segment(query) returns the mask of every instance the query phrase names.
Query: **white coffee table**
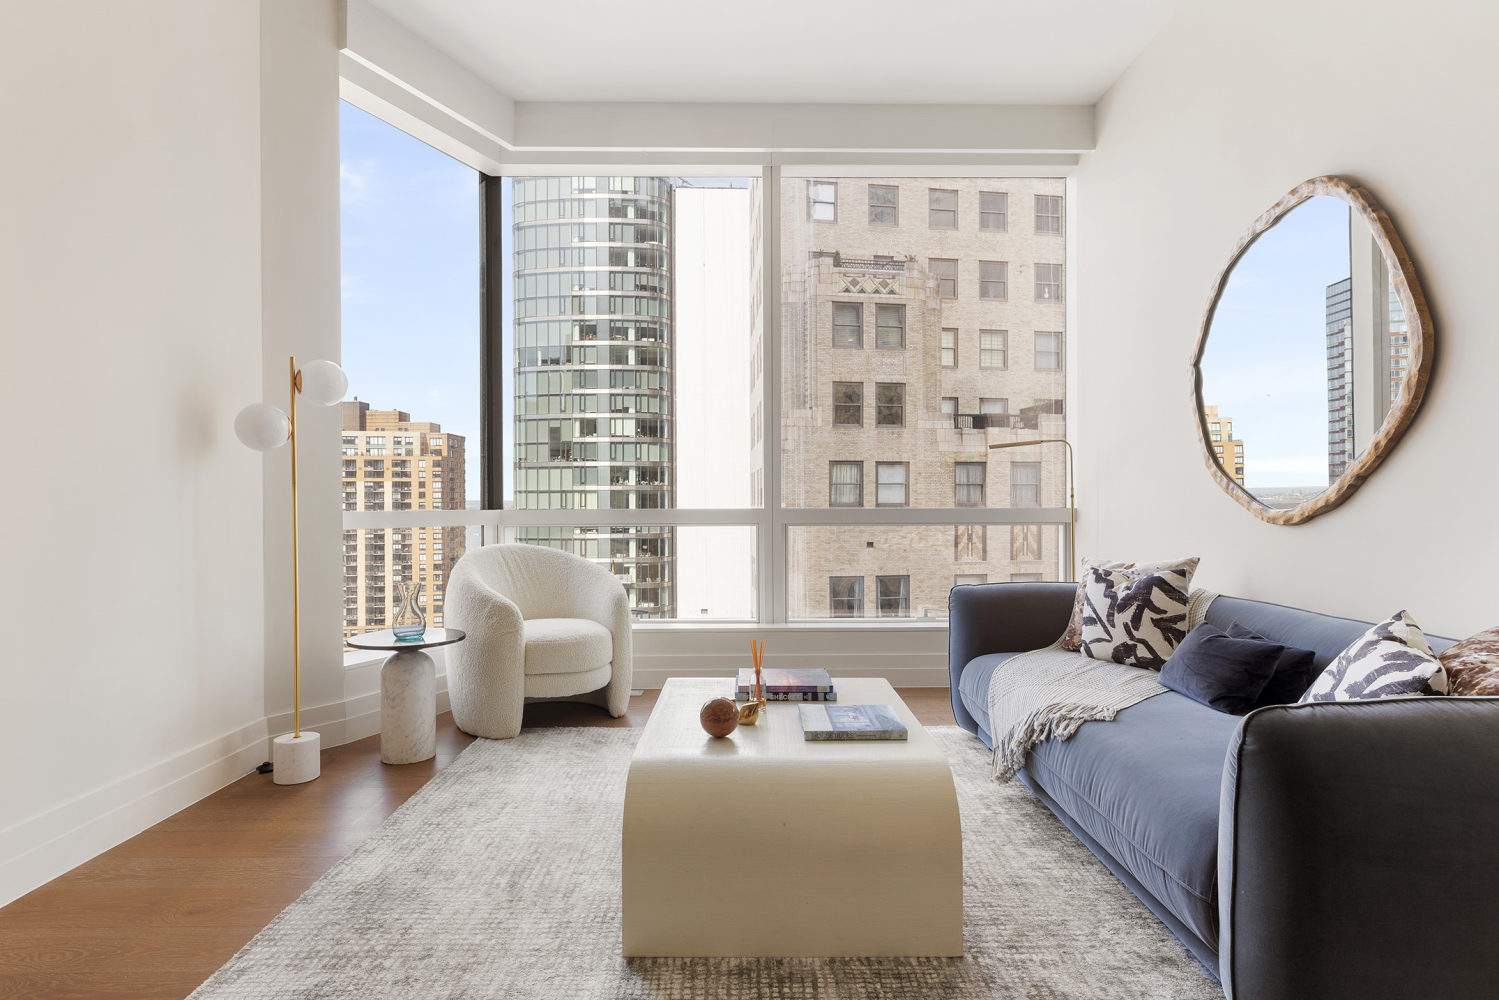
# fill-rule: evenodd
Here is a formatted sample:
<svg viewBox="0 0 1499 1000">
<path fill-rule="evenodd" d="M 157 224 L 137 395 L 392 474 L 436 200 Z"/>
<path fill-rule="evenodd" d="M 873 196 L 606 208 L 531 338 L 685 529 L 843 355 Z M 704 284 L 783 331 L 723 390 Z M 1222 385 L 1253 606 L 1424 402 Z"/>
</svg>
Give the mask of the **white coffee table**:
<svg viewBox="0 0 1499 1000">
<path fill-rule="evenodd" d="M 835 685 L 842 704 L 890 704 L 910 730 L 907 742 L 805 742 L 796 703 L 771 703 L 756 727 L 741 727 L 726 739 L 712 739 L 699 727 L 698 712 L 705 700 L 731 692 L 730 679 L 668 679 L 632 757 L 625 800 L 622 845 L 624 956 L 959 956 L 963 953 L 961 832 L 957 799 L 950 769 L 942 752 L 885 680 L 836 678 Z"/>
</svg>

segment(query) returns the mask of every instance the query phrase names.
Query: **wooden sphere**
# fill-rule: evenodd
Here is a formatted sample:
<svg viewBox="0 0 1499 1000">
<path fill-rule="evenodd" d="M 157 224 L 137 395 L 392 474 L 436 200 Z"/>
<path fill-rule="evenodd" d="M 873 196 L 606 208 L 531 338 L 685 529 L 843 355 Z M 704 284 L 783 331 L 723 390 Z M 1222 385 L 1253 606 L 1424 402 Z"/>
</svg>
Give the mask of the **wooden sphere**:
<svg viewBox="0 0 1499 1000">
<path fill-rule="evenodd" d="M 700 722 L 704 730 L 711 736 L 718 738 L 726 737 L 738 727 L 738 707 L 734 701 L 726 697 L 721 697 L 706 702 L 702 707 L 700 714 Z"/>
</svg>

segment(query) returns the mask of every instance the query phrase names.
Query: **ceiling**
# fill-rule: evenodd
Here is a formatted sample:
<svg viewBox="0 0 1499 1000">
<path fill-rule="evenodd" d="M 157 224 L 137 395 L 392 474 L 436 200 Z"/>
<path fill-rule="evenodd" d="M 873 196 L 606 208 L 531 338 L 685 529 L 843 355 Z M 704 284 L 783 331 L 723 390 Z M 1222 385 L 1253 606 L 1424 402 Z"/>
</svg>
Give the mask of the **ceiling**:
<svg viewBox="0 0 1499 1000">
<path fill-rule="evenodd" d="M 577 101 L 839 103 L 1094 104 L 1179 7 L 1183 0 L 900 0 L 834 4 L 823 0 L 763 0 L 735 5 L 697 0 L 529 0 L 373 0 L 375 6 L 517 101 Z"/>
</svg>

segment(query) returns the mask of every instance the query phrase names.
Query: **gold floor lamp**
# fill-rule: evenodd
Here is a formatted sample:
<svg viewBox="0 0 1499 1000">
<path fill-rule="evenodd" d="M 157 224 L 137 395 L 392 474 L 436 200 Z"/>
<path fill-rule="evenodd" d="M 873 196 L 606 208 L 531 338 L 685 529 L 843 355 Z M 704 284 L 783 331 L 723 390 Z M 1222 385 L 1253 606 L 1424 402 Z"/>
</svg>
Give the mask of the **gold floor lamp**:
<svg viewBox="0 0 1499 1000">
<path fill-rule="evenodd" d="M 293 356 L 289 361 L 289 411 L 284 413 L 271 404 L 259 403 L 248 405 L 237 415 L 234 426 L 236 435 L 243 444 L 258 451 L 270 451 L 290 441 L 292 522 L 293 732 L 275 737 L 272 757 L 274 782 L 280 784 L 295 784 L 312 780 L 320 776 L 320 733 L 300 729 L 300 622 L 297 451 L 296 408 L 299 395 L 315 405 L 331 406 L 341 401 L 347 391 L 348 380 L 344 371 L 335 363 L 321 360 L 308 362 L 300 371 Z"/>
<path fill-rule="evenodd" d="M 1066 439 L 1039 439 L 991 444 L 987 448 L 994 450 L 1027 447 L 1049 443 L 1060 443 L 1067 447 L 1070 525 L 1068 547 L 1070 559 L 1070 580 L 1075 583 L 1077 579 L 1076 570 L 1077 566 L 1075 528 L 1075 478 L 1073 466 L 1073 448 Z"/>
</svg>

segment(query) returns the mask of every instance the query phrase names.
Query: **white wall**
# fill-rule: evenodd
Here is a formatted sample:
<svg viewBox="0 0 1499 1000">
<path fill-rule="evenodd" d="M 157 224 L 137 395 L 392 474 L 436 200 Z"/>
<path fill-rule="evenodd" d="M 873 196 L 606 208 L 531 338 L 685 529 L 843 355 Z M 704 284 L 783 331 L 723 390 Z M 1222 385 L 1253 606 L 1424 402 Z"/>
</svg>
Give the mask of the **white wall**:
<svg viewBox="0 0 1499 1000">
<path fill-rule="evenodd" d="M 0 577 L 0 904 L 57 875 L 251 770 L 267 756 L 267 701 L 273 715 L 290 706 L 282 649 L 268 675 L 266 637 L 282 623 L 264 605 L 286 606 L 284 511 L 270 511 L 265 500 L 286 496 L 284 478 L 263 474 L 261 458 L 233 438 L 233 415 L 279 385 L 288 348 L 337 357 L 337 53 L 333 2 L 200 3 L 198 0 L 5 5 L 0 9 L 0 371 L 10 456 L 0 501 L 8 555 Z M 313 597 L 308 610 L 328 622 L 328 640 L 315 643 L 312 691 L 345 715 L 343 666 L 338 655 L 337 484 L 311 477 L 313 551 L 303 577 L 333 596 Z M 336 424 L 312 419 L 304 440 L 312 462 L 336 469 Z M 265 461 L 266 471 L 285 467 L 284 451 Z"/>
<path fill-rule="evenodd" d="M 0 666 L 0 760 L 0 902 L 41 883 L 116 841 L 118 826 L 141 828 L 244 770 L 263 749 L 261 503 L 260 461 L 232 436 L 233 414 L 260 393 L 259 11 L 255 5 L 176 2 L 71 5 L 7 4 L 0 15 L 0 127 L 8 151 L 0 161 L 0 357 L 10 458 L 0 503 L 8 544 L 0 601 L 7 636 Z"/>
<path fill-rule="evenodd" d="M 1499 266 L 1499 188 L 1488 181 L 1499 153 L 1494 106 L 1499 74 L 1491 43 L 1499 29 L 1499 8 L 1456 0 L 1438 0 L 1415 8 L 1388 0 L 1359 4 L 1274 0 L 1250 4 L 1190 0 L 1099 104 L 1097 152 L 1085 157 L 1080 174 L 1079 299 L 1080 551 L 1119 559 L 1202 555 L 1199 583 L 1220 592 L 1374 620 L 1405 607 L 1430 631 L 1461 637 L 1494 624 L 1499 612 L 1481 567 L 1499 553 L 1491 497 L 1499 487 L 1499 467 L 1485 454 L 1495 371 L 1499 369 L 1499 303 L 1491 278 Z M 1292 186 L 1319 174 L 1339 174 L 1363 183 L 1388 210 L 1414 258 L 1440 336 L 1435 372 L 1421 414 L 1395 452 L 1344 507 L 1300 527 L 1269 526 L 1244 511 L 1209 479 L 1195 437 L 1187 365 L 1210 286 L 1239 234 Z"/>
</svg>

